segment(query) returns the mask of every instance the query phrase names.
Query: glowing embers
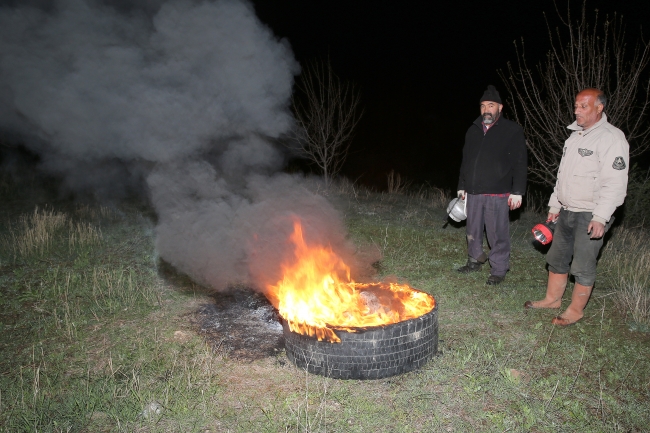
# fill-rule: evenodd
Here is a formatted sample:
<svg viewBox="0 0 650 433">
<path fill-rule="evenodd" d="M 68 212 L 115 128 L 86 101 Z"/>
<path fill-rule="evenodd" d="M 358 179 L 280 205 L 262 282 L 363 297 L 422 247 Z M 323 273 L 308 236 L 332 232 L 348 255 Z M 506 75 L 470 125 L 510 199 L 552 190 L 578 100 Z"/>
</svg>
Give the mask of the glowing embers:
<svg viewBox="0 0 650 433">
<path fill-rule="evenodd" d="M 305 335 L 314 336 L 319 340 L 327 340 L 331 342 L 341 342 L 334 330 L 343 330 L 354 333 L 355 329 L 392 324 L 419 317 L 431 311 L 435 306 L 435 300 L 431 295 L 414 289 L 405 284 L 389 283 L 358 283 L 351 280 L 349 267 L 330 248 L 319 245 L 307 245 L 303 238 L 302 227 L 299 220 L 295 220 L 293 233 L 290 239 L 295 247 L 294 259 L 289 263 L 282 264 L 282 279 L 275 284 L 268 287 L 268 295 L 290 327 L 291 331 Z"/>
</svg>

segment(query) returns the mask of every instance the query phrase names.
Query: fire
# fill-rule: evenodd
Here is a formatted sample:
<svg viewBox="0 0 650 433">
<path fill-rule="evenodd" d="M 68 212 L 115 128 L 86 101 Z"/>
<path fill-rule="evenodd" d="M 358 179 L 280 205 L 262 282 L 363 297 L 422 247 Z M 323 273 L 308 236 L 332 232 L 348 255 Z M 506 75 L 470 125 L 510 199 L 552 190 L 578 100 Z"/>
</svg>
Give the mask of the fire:
<svg viewBox="0 0 650 433">
<path fill-rule="evenodd" d="M 341 342 L 333 330 L 353 331 L 357 328 L 386 325 L 418 317 L 431 311 L 435 306 L 435 299 L 428 294 L 414 289 L 405 284 L 389 283 L 357 283 L 350 279 L 350 268 L 328 247 L 317 245 L 307 245 L 303 238 L 302 227 L 299 220 L 294 220 L 294 233 L 289 237 L 295 248 L 294 261 L 282 264 L 282 279 L 275 284 L 268 287 L 269 296 L 281 315 L 288 323 L 292 331 L 332 342 Z"/>
</svg>

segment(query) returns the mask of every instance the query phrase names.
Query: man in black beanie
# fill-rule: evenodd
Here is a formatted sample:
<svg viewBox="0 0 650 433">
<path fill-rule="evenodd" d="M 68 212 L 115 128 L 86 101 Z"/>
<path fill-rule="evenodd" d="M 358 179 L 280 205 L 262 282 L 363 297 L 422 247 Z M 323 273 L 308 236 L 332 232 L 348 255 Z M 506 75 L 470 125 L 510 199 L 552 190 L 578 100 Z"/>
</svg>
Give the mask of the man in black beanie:
<svg viewBox="0 0 650 433">
<path fill-rule="evenodd" d="M 490 249 L 489 258 L 492 272 L 485 284 L 496 285 L 502 283 L 509 268 L 510 248 L 509 221 L 509 211 L 520 207 L 526 188 L 527 162 L 527 153 L 524 133 L 521 126 L 502 117 L 501 113 L 503 108 L 501 97 L 494 86 L 489 85 L 480 100 L 480 115 L 469 128 L 466 134 L 458 186 L 458 196 L 466 199 L 468 258 L 467 264 L 459 268 L 457 272 L 466 273 L 479 271 L 488 258 L 483 249 L 483 233 L 485 228 Z"/>
</svg>

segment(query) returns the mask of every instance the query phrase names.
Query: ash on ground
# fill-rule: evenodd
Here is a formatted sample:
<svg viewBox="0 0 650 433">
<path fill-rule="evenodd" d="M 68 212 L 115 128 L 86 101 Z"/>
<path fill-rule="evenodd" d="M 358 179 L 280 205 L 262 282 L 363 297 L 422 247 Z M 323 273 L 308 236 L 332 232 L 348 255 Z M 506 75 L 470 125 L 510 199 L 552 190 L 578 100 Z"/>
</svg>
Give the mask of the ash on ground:
<svg viewBox="0 0 650 433">
<path fill-rule="evenodd" d="M 262 294 L 257 293 L 250 289 L 235 288 L 227 292 L 213 294 L 214 303 L 201 305 L 196 314 L 195 319 L 199 334 L 203 335 L 212 348 L 216 352 L 226 353 L 231 358 L 251 361 L 278 354 L 284 347 L 284 339 L 279 314 Z"/>
</svg>

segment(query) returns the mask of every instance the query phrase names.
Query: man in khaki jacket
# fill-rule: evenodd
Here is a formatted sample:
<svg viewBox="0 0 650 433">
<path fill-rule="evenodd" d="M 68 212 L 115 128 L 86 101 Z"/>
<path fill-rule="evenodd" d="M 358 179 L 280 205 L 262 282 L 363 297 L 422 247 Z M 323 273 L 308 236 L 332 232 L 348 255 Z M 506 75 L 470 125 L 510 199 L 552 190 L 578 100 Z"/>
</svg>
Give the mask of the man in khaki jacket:
<svg viewBox="0 0 650 433">
<path fill-rule="evenodd" d="M 565 143 L 563 154 L 558 171 L 556 185 L 549 201 L 549 219 L 557 222 L 550 250 L 547 255 L 549 274 L 546 297 L 539 301 L 527 301 L 524 308 L 559 308 L 567 284 L 569 271 L 575 279 L 571 303 L 564 313 L 552 320 L 553 324 L 561 326 L 571 325 L 581 319 L 595 282 L 597 257 L 603 244 L 603 236 L 608 229 L 615 209 L 623 203 L 626 193 L 628 177 L 629 146 L 622 131 L 608 123 L 604 110 L 606 103 L 606 96 L 599 89 L 585 89 L 578 94 L 575 101 L 576 122 L 568 126 L 572 133 Z"/>
</svg>

